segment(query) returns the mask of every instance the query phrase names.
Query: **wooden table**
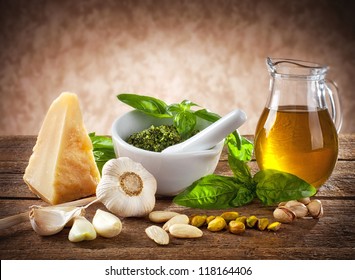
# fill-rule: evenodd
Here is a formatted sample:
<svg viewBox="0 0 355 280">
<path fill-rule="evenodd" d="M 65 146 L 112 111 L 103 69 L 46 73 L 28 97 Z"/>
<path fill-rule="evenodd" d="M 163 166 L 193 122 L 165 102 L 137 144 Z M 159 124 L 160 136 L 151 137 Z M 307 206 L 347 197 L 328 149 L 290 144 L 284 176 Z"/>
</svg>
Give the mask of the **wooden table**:
<svg viewBox="0 0 355 280">
<path fill-rule="evenodd" d="M 339 158 L 332 176 L 317 193 L 317 198 L 321 200 L 324 206 L 324 217 L 320 219 L 299 219 L 291 224 L 284 224 L 278 232 L 271 232 L 249 229 L 242 235 L 233 235 L 226 231 L 213 233 L 203 229 L 204 235 L 199 239 L 181 239 L 171 238 L 169 246 L 158 246 L 146 236 L 144 230 L 152 224 L 147 218 L 127 218 L 122 220 L 123 228 L 121 235 L 111 239 L 105 239 L 99 236 L 96 240 L 77 243 L 71 243 L 68 239 L 69 228 L 53 236 L 43 237 L 36 234 L 28 221 L 19 224 L 0 232 L 0 256 L 2 260 L 13 259 L 142 259 L 268 259 L 355 259 L 355 182 L 354 178 L 355 162 L 355 135 L 340 135 L 340 145 Z M 34 136 L 0 136 L 0 218 L 5 217 L 27 211 L 29 206 L 36 204 L 41 205 L 46 205 L 30 192 L 22 179 L 23 174 L 36 139 Z M 173 204 L 171 198 L 162 198 L 158 197 L 155 210 L 172 210 L 190 215 L 195 213 L 220 214 L 222 210 L 202 210 L 186 208 Z M 259 217 L 267 217 L 271 219 L 274 207 L 264 207 L 256 200 L 252 204 L 235 209 L 243 215 L 255 215 Z M 224 151 L 216 170 L 218 174 L 231 175 Z M 105 208 L 100 204 L 95 204 L 87 210 L 87 218 L 91 219 L 97 208 Z M 257 171 L 257 164 L 253 160 L 250 164 L 253 173 Z"/>
</svg>

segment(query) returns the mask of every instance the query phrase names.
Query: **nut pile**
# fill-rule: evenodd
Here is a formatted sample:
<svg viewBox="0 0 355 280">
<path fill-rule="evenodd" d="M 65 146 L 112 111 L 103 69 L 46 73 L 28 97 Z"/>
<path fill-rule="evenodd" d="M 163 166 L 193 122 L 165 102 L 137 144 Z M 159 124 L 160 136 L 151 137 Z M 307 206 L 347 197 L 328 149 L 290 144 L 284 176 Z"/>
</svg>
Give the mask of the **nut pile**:
<svg viewBox="0 0 355 280">
<path fill-rule="evenodd" d="M 283 223 L 290 223 L 299 218 L 312 217 L 317 219 L 323 216 L 323 209 L 321 201 L 316 199 L 305 198 L 297 201 L 295 200 L 280 203 L 273 213 L 273 216 L 276 221 L 270 222 L 268 218 L 264 217 L 260 218 L 254 215 L 246 216 L 242 216 L 237 212 L 233 211 L 225 212 L 217 216 L 211 215 L 199 214 L 188 216 L 180 213 L 169 211 L 154 211 L 149 214 L 149 220 L 154 223 L 164 223 L 161 227 L 156 225 L 146 228 L 146 235 L 160 245 L 165 245 L 169 244 L 169 235 L 178 238 L 197 238 L 202 237 L 203 233 L 201 228 L 205 228 L 211 232 L 219 232 L 225 230 L 233 234 L 242 234 L 248 229 L 255 229 L 261 231 L 278 231 Z"/>
<path fill-rule="evenodd" d="M 179 238 L 198 238 L 203 236 L 203 231 L 199 228 L 206 227 L 208 231 L 214 232 L 218 232 L 223 230 L 227 230 L 231 233 L 236 234 L 243 234 L 247 228 L 254 228 L 262 231 L 267 230 L 272 231 L 276 231 L 280 228 L 281 224 L 280 222 L 269 223 L 269 219 L 265 218 L 258 218 L 253 215 L 248 217 L 246 216 L 240 216 L 238 212 L 225 212 L 218 216 L 196 215 L 189 216 L 170 211 L 154 211 L 149 214 L 149 221 L 156 223 L 164 223 L 162 227 L 155 225 L 149 226 L 145 231 L 148 237 L 160 245 L 165 245 L 169 244 L 169 234 L 174 237 Z"/>
<path fill-rule="evenodd" d="M 311 200 L 308 198 L 300 200 L 293 200 L 286 202 L 280 203 L 278 207 L 274 210 L 273 215 L 276 220 L 282 223 L 289 223 L 293 222 L 296 218 L 304 218 L 308 216 L 315 218 L 321 218 L 323 215 L 323 209 L 321 201 L 316 199 L 315 200 Z"/>
<path fill-rule="evenodd" d="M 145 231 L 148 237 L 158 244 L 161 245 L 165 245 L 169 244 L 169 234 L 174 237 L 179 238 L 197 238 L 202 237 L 203 233 L 198 227 L 189 224 L 190 219 L 187 215 L 174 212 L 170 211 L 154 211 L 149 214 L 149 220 L 156 223 L 165 223 L 162 227 L 155 225 L 148 227 Z"/>
<path fill-rule="evenodd" d="M 282 223 L 278 222 L 270 223 L 268 218 L 259 218 L 254 215 L 248 216 L 240 216 L 238 212 L 230 211 L 232 212 L 225 212 L 218 216 L 194 215 L 190 217 L 190 224 L 198 227 L 207 226 L 207 230 L 212 232 L 216 232 L 224 230 L 227 230 L 231 233 L 236 234 L 240 234 L 244 233 L 247 228 L 253 228 L 257 229 L 261 231 L 267 230 L 271 231 L 275 231 L 279 229 Z"/>
</svg>

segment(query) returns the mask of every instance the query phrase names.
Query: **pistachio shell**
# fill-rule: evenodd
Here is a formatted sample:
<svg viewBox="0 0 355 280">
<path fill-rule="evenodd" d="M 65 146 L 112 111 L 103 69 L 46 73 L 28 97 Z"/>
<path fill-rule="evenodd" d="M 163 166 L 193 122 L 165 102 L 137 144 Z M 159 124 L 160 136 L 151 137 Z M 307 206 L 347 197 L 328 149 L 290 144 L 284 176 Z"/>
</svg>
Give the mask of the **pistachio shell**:
<svg viewBox="0 0 355 280">
<path fill-rule="evenodd" d="M 294 212 L 297 218 L 301 218 L 305 217 L 308 213 L 308 210 L 306 206 L 302 203 L 301 202 L 292 200 L 286 203 L 285 206 Z"/>
<path fill-rule="evenodd" d="M 296 215 L 293 211 L 288 208 L 284 206 L 282 206 L 277 208 L 276 208 L 273 213 L 274 218 L 279 222 L 284 223 L 290 223 L 294 221 L 296 217 Z"/>
<path fill-rule="evenodd" d="M 323 216 L 323 209 L 321 201 L 317 199 L 313 200 L 307 205 L 308 210 L 310 214 L 313 218 L 319 218 Z"/>
</svg>

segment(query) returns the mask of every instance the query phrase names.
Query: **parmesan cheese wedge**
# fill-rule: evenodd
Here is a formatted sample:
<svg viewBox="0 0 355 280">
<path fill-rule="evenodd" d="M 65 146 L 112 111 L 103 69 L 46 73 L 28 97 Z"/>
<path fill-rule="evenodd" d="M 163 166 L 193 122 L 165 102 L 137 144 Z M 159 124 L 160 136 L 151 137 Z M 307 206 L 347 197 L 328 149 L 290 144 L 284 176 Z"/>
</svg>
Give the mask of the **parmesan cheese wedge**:
<svg viewBox="0 0 355 280">
<path fill-rule="evenodd" d="M 93 151 L 93 147 L 84 125 L 77 95 L 73 93 L 64 92 L 52 103 L 46 115 L 39 134 L 23 178 L 30 190 L 45 201 L 51 204 L 59 204 L 95 194 L 97 185 L 100 179 L 100 174 L 95 162 Z"/>
</svg>

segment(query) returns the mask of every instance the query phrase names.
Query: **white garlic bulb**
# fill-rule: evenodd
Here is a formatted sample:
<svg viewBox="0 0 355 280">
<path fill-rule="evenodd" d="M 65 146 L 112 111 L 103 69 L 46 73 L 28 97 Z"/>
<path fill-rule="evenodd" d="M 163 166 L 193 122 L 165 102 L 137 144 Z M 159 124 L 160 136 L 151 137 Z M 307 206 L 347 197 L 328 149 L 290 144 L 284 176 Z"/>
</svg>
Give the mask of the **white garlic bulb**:
<svg viewBox="0 0 355 280">
<path fill-rule="evenodd" d="M 135 162 L 129 158 L 125 157 L 114 159 L 112 159 L 106 162 L 102 170 L 102 177 L 96 189 L 96 196 L 106 207 L 110 211 L 118 216 L 125 217 L 138 217 L 147 215 L 152 211 L 155 205 L 155 195 L 157 188 L 157 182 L 153 175 L 146 170 L 140 163 Z"/>
</svg>

